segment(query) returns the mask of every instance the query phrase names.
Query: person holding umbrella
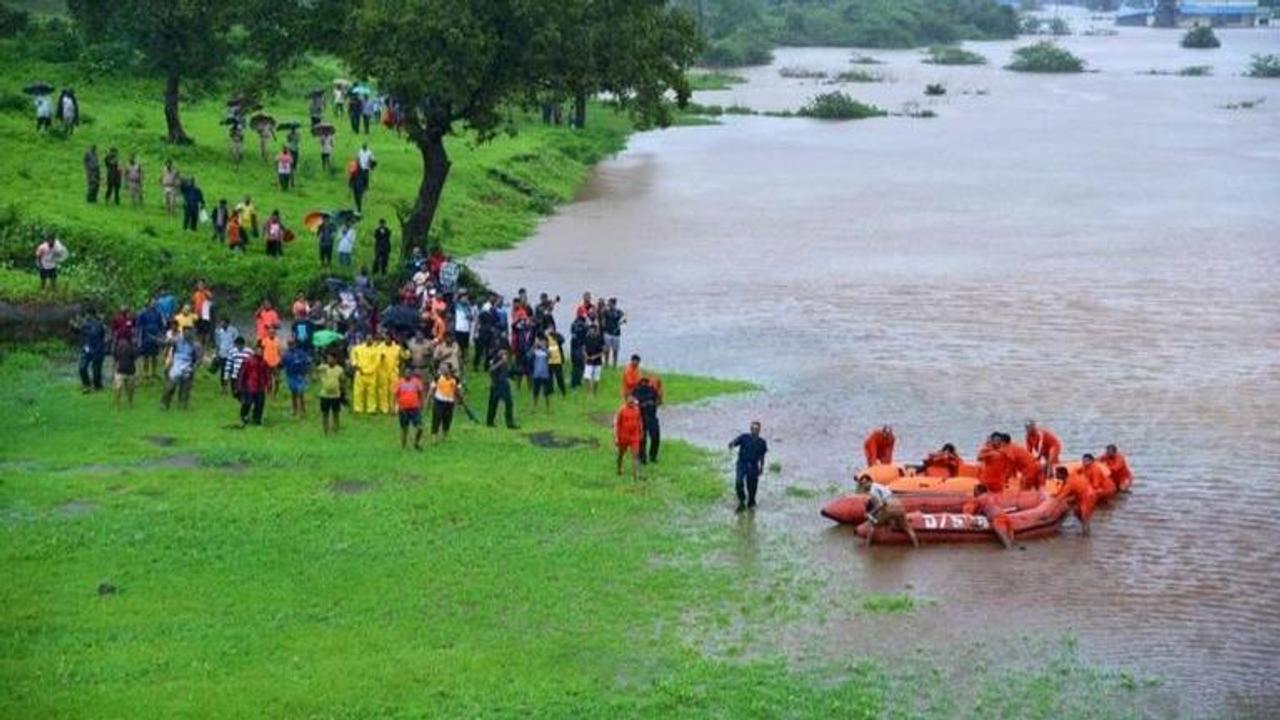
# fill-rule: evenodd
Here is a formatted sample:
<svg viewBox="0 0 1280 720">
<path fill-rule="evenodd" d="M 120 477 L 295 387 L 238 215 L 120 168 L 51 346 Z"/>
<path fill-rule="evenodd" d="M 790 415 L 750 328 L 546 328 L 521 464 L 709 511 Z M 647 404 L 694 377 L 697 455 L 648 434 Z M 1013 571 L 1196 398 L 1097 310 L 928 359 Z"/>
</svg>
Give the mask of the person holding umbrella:
<svg viewBox="0 0 1280 720">
<path fill-rule="evenodd" d="M 253 117 L 251 123 L 259 138 L 260 152 L 263 162 L 269 161 L 268 144 L 275 140 L 275 120 L 270 116 L 262 114 L 258 114 Z"/>
<path fill-rule="evenodd" d="M 322 88 L 311 91 L 310 95 L 309 110 L 310 123 L 313 128 L 323 120 L 325 91 Z"/>
<path fill-rule="evenodd" d="M 312 126 L 312 134 L 318 137 L 323 170 L 327 173 L 331 174 L 333 170 L 332 165 L 332 159 L 335 143 L 335 130 L 332 124 L 320 122 Z"/>
<path fill-rule="evenodd" d="M 43 130 L 47 131 L 51 129 L 52 118 L 54 109 L 50 94 L 52 87 L 42 81 L 23 88 L 24 92 L 35 96 L 34 100 L 36 117 L 36 126 L 37 132 Z"/>
</svg>

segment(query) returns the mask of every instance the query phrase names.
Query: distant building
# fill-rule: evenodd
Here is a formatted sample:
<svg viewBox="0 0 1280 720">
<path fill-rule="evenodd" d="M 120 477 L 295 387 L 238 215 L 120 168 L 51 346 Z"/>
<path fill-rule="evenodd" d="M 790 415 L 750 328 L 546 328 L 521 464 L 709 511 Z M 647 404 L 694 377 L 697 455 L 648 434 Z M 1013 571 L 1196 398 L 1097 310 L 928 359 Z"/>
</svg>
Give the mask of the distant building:
<svg viewBox="0 0 1280 720">
<path fill-rule="evenodd" d="M 1252 27 L 1261 20 L 1265 24 L 1266 19 L 1260 11 L 1257 0 L 1158 0 L 1154 3 L 1137 0 L 1130 0 L 1117 9 L 1116 24 L 1124 26 L 1183 27 L 1202 25 L 1217 27 Z"/>
</svg>

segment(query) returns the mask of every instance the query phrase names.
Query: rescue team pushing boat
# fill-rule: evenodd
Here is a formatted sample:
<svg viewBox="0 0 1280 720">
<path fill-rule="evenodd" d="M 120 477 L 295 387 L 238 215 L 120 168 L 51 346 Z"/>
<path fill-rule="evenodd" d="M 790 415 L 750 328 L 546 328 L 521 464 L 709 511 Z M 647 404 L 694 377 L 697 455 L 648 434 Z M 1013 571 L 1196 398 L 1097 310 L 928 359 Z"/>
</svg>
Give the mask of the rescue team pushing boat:
<svg viewBox="0 0 1280 720">
<path fill-rule="evenodd" d="M 1051 430 L 1028 420 L 1024 445 L 1015 443 L 1009 434 L 993 431 L 978 451 L 975 463 L 966 462 L 951 442 L 926 455 L 919 464 L 895 464 L 892 457 L 896 438 L 890 425 L 878 426 L 865 437 L 863 448 L 867 465 L 856 472 L 857 493 L 834 499 L 821 508 L 823 515 L 839 523 L 855 525 L 865 544 L 940 542 L 995 540 L 1010 548 L 1014 541 L 1057 534 L 1067 514 L 1075 514 L 1083 534 L 1088 535 L 1094 509 L 1129 489 L 1134 479 L 1126 459 L 1111 443 L 1099 457 L 1087 452 L 1078 462 L 1061 462 L 1062 443 Z"/>
</svg>

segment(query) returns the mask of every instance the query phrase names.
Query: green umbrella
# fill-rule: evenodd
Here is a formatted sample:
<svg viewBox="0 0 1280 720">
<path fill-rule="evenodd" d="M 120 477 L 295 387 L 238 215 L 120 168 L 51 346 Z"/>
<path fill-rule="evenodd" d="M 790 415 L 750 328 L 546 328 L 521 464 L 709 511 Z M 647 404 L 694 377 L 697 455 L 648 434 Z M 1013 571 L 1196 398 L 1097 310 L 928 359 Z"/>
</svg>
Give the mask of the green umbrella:
<svg viewBox="0 0 1280 720">
<path fill-rule="evenodd" d="M 325 329 L 316 332 L 313 337 L 313 344 L 315 347 L 322 348 L 334 343 L 342 340 L 344 336 L 333 330 Z"/>
</svg>

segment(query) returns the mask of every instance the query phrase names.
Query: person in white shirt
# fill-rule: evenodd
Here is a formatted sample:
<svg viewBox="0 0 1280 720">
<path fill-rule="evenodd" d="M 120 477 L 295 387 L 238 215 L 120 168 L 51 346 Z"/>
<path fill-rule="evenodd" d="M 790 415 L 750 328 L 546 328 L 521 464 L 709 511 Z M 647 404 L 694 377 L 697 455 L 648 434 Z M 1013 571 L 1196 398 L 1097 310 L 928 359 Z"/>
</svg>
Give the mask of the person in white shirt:
<svg viewBox="0 0 1280 720">
<path fill-rule="evenodd" d="M 351 267 L 354 250 L 357 238 L 356 231 L 354 224 L 348 222 L 344 227 L 337 246 L 338 260 L 340 266 L 347 267 Z"/>
<path fill-rule="evenodd" d="M 868 495 L 867 510 L 868 521 L 872 526 L 866 536 L 865 545 L 869 546 L 877 528 L 884 526 L 899 529 L 906 533 L 915 547 L 919 547 L 918 539 L 907 517 L 904 506 L 887 486 L 873 482 L 870 476 L 864 474 L 857 479 L 859 491 Z"/>
<path fill-rule="evenodd" d="M 42 243 L 38 245 L 35 251 L 35 257 L 41 280 L 41 290 L 49 289 L 56 290 L 58 267 L 68 256 L 67 248 L 53 234 L 49 234 Z"/>
<path fill-rule="evenodd" d="M 35 100 L 36 124 L 37 131 L 46 130 L 50 130 L 52 121 L 53 105 L 51 98 L 46 94 L 38 96 Z"/>
</svg>

